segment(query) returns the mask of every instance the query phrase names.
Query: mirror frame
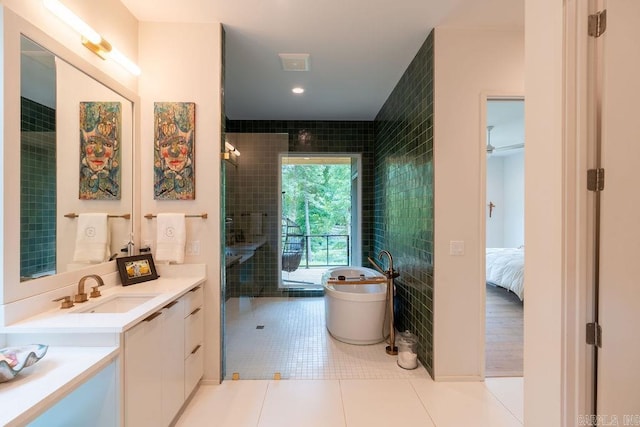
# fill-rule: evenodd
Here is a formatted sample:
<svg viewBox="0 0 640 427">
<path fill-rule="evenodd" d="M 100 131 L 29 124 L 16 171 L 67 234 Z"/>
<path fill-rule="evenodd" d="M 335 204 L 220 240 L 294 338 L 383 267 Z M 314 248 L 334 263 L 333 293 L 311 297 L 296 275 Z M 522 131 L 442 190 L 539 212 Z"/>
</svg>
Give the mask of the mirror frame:
<svg viewBox="0 0 640 427">
<path fill-rule="evenodd" d="M 6 7 L 1 5 L 0 14 L 2 21 L 2 72 L 3 82 L 1 99 L 3 116 L 0 122 L 0 131 L 2 135 L 2 149 L 0 153 L 0 162 L 3 172 L 3 191 L 0 236 L 2 243 L 0 263 L 3 272 L 0 304 L 5 304 L 67 286 L 75 281 L 84 274 L 96 271 L 102 274 L 118 271 L 115 261 L 89 266 L 79 270 L 61 273 L 20 283 L 20 228 L 15 226 L 20 223 L 20 204 L 15 201 L 20 199 L 20 180 L 15 178 L 20 176 L 19 150 L 10 145 L 12 141 L 20 141 L 20 109 L 15 107 L 20 98 L 20 39 L 23 34 L 53 54 L 125 98 L 131 101 L 133 114 L 132 191 L 131 230 L 135 239 L 140 237 L 140 199 L 139 195 L 140 181 L 139 159 L 140 121 L 140 102 L 138 94 L 124 86 L 113 78 Z"/>
</svg>

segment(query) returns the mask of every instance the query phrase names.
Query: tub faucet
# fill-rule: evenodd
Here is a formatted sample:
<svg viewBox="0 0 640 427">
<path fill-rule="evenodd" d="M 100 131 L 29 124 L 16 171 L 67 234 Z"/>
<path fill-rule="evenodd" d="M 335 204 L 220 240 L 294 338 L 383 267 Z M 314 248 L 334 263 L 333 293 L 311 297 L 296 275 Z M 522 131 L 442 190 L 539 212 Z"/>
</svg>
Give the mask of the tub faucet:
<svg viewBox="0 0 640 427">
<path fill-rule="evenodd" d="M 94 274 L 90 274 L 85 276 L 81 278 L 78 284 L 78 293 L 75 297 L 75 302 L 78 303 L 86 302 L 88 300 L 87 295 L 84 288 L 85 281 L 90 278 L 92 278 L 97 282 L 97 286 L 92 287 L 91 297 L 93 298 L 101 295 L 97 287 L 104 286 L 104 282 L 102 278 L 98 275 Z"/>
<path fill-rule="evenodd" d="M 387 300 L 388 304 L 390 329 L 389 340 L 390 345 L 386 347 L 386 353 L 390 355 L 398 355 L 398 349 L 395 345 L 394 307 L 394 278 L 400 275 L 393 269 L 393 258 L 389 251 L 383 250 L 378 254 L 378 259 L 382 260 L 384 254 L 388 259 L 388 269 L 384 273 L 387 277 Z"/>
</svg>

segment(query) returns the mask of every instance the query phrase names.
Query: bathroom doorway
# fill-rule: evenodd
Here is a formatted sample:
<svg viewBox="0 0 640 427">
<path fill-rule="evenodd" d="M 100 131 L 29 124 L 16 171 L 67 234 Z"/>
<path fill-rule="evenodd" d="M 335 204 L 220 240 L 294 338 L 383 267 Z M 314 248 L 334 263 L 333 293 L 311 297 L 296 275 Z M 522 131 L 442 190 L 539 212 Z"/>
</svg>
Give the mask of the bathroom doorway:
<svg viewBox="0 0 640 427">
<path fill-rule="evenodd" d="M 280 155 L 280 184 L 281 192 L 280 209 L 282 221 L 282 231 L 279 250 L 282 256 L 278 259 L 281 273 L 279 286 L 284 289 L 321 289 L 321 276 L 331 267 L 351 265 L 360 265 L 360 188 L 359 177 L 361 158 L 358 154 L 323 155 L 304 153 L 289 153 Z"/>
<path fill-rule="evenodd" d="M 485 230 L 486 243 L 485 258 L 485 285 L 486 290 L 485 309 L 485 377 L 521 377 L 523 373 L 523 355 L 524 337 L 523 333 L 524 295 L 524 162 L 525 145 L 524 136 L 524 98 L 489 98 L 486 103 L 486 157 L 485 180 L 486 191 Z"/>
</svg>

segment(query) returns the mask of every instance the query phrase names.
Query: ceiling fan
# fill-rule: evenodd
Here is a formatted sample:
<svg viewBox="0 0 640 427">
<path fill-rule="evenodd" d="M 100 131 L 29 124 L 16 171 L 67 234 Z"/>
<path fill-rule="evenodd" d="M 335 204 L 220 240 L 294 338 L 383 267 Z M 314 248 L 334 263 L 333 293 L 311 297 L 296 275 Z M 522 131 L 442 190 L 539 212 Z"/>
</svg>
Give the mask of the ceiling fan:
<svg viewBox="0 0 640 427">
<path fill-rule="evenodd" d="M 486 150 L 487 154 L 491 155 L 494 152 L 513 150 L 517 149 L 524 148 L 525 143 L 511 144 L 513 145 L 501 146 L 497 147 L 491 144 L 491 132 L 494 126 L 491 125 L 487 126 L 488 135 Z"/>
</svg>

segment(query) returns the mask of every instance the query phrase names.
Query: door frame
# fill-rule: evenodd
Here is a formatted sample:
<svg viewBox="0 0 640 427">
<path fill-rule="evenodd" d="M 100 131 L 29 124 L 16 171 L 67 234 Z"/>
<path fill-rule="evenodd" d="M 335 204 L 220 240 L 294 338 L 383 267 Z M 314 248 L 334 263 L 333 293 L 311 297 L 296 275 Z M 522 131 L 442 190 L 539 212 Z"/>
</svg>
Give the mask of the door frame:
<svg viewBox="0 0 640 427">
<path fill-rule="evenodd" d="M 481 274 L 479 278 L 479 286 L 481 286 L 481 334 L 480 345 L 481 349 L 480 354 L 480 379 L 485 380 L 486 350 L 486 251 L 486 197 L 487 191 L 486 187 L 487 167 L 486 147 L 487 143 L 487 102 L 490 100 L 525 100 L 525 95 L 521 92 L 482 92 L 479 97 L 480 125 L 479 132 L 480 136 L 479 140 L 481 145 L 480 151 L 482 154 L 480 157 L 479 201 L 480 223 L 481 224 L 477 252 L 480 258 L 479 262 Z M 526 160 L 526 148 L 524 155 Z"/>
<path fill-rule="evenodd" d="M 480 96 L 480 123 L 481 127 L 480 132 L 481 153 L 483 153 L 480 160 L 480 182 L 479 200 L 481 204 L 480 209 L 481 214 L 480 223 L 480 239 L 478 243 L 478 253 L 480 257 L 481 273 L 480 283 L 482 296 L 482 323 L 481 346 L 480 375 L 483 381 L 486 377 L 486 276 L 486 231 L 487 211 L 486 207 L 487 187 L 487 164 L 486 147 L 488 142 L 487 133 L 488 120 L 487 113 L 487 102 L 493 100 L 521 100 L 526 103 L 525 95 L 523 93 L 495 92 L 483 92 Z M 526 162 L 527 150 L 525 146 L 523 157 Z"/>
</svg>

